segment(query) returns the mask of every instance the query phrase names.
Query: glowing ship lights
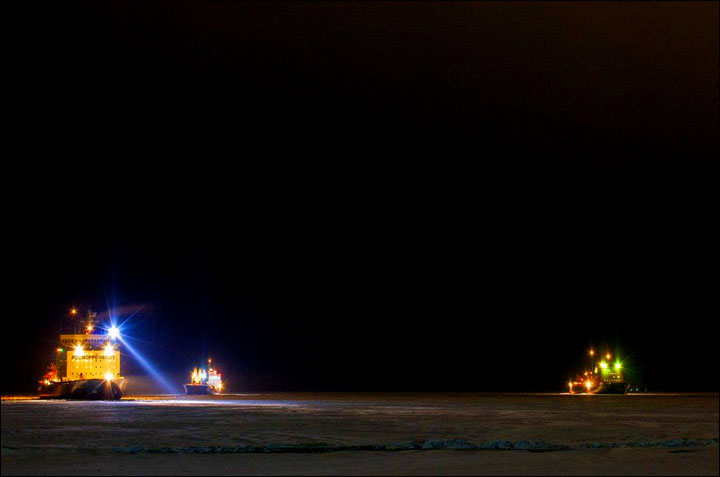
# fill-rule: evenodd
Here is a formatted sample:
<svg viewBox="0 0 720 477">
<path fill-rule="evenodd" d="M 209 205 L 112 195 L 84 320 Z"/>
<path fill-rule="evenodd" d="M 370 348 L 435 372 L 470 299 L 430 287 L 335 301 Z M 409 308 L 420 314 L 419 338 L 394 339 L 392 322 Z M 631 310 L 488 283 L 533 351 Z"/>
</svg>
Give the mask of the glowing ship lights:
<svg viewBox="0 0 720 477">
<path fill-rule="evenodd" d="M 87 321 L 81 324 L 77 322 L 78 309 L 72 308 L 69 313 L 72 332 L 60 333 L 58 347 L 48 371 L 39 382 L 40 386 L 38 390 L 39 397 L 45 399 L 61 399 L 120 400 L 128 381 L 122 376 L 120 365 L 121 357 L 120 348 L 122 340 L 119 327 L 108 321 L 107 326 L 98 324 L 97 314 L 88 309 Z"/>
<path fill-rule="evenodd" d="M 120 331 L 118 327 L 114 325 L 112 325 L 108 330 L 108 336 L 112 339 L 119 339 L 120 337 Z"/>
<path fill-rule="evenodd" d="M 204 368 L 194 368 L 191 374 L 191 378 L 190 383 L 184 384 L 186 394 L 202 395 L 205 394 L 216 394 L 223 390 L 222 374 L 217 369 L 212 366 L 212 360 L 208 358 L 208 368 L 206 372 Z"/>
<path fill-rule="evenodd" d="M 602 353 L 597 353 L 597 362 L 595 358 L 596 354 L 595 350 L 590 349 L 587 356 L 590 358 L 586 364 L 590 369 L 579 373 L 576 378 L 568 382 L 570 394 L 625 394 L 629 386 L 623 376 L 623 365 L 617 357 L 612 362 L 613 356 L 610 352 Z"/>
</svg>

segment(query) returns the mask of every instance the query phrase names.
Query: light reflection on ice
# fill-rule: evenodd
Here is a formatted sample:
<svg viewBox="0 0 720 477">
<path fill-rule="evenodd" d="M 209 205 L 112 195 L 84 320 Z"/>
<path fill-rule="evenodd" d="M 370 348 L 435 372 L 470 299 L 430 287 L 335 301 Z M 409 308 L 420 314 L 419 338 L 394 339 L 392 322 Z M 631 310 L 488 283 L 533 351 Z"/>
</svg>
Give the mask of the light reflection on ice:
<svg viewBox="0 0 720 477">
<path fill-rule="evenodd" d="M 4 400 L 3 405 L 9 404 L 38 405 L 99 406 L 175 406 L 188 407 L 211 406 L 256 407 L 301 407 L 310 404 L 297 401 L 240 400 L 236 399 L 190 399 L 171 397 L 171 396 L 160 398 L 155 396 L 150 398 L 144 397 L 131 397 L 125 398 L 119 401 L 107 401 L 48 399 Z"/>
<path fill-rule="evenodd" d="M 174 399 L 158 400 L 160 399 L 146 400 L 140 399 L 134 400 L 130 399 L 114 403 L 116 404 L 137 404 L 149 406 L 156 405 L 191 406 L 239 406 L 246 407 L 250 406 L 269 407 L 293 407 L 302 406 L 302 404 L 297 402 L 281 401 L 266 401 L 244 400 L 200 400 Z"/>
</svg>

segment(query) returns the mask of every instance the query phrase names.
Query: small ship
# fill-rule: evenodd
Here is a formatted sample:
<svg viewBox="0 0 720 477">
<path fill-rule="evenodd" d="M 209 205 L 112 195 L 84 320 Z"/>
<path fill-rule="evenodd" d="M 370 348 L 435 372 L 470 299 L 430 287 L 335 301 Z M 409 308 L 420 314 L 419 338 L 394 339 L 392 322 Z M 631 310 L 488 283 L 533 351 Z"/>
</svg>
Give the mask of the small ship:
<svg viewBox="0 0 720 477">
<path fill-rule="evenodd" d="M 590 364 L 590 369 L 578 374 L 574 380 L 568 382 L 570 394 L 626 394 L 629 387 L 623 376 L 622 365 L 619 360 L 612 362 L 613 355 L 609 352 L 605 354 L 604 358 L 597 362 L 595 356 L 595 350 L 589 350 Z"/>
<path fill-rule="evenodd" d="M 127 380 L 121 376 L 119 342 L 120 334 L 118 328 L 112 325 L 105 329 L 98 329 L 95 323 L 97 314 L 88 310 L 87 322 L 82 333 L 64 334 L 59 335 L 61 346 L 56 350 L 54 362 L 50 364 L 47 372 L 39 383 L 39 398 L 44 399 L 114 400 L 121 399 L 127 385 Z M 78 311 L 73 308 L 70 313 L 74 317 Z"/>
<path fill-rule="evenodd" d="M 212 359 L 208 359 L 208 368 L 207 373 L 203 367 L 198 368 L 194 368 L 191 374 L 191 382 L 183 385 L 187 395 L 204 395 L 217 394 L 223 390 L 222 376 L 220 372 L 212 366 Z"/>
</svg>

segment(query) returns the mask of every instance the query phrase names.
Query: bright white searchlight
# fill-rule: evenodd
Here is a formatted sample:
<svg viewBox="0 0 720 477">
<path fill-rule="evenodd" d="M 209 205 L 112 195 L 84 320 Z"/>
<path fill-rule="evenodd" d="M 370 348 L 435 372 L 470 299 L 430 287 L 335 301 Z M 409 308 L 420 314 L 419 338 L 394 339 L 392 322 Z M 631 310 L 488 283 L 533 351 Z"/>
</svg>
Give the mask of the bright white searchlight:
<svg viewBox="0 0 720 477">
<path fill-rule="evenodd" d="M 112 325 L 109 330 L 108 334 L 111 339 L 118 339 L 120 336 L 120 332 L 118 328 L 114 325 Z"/>
</svg>

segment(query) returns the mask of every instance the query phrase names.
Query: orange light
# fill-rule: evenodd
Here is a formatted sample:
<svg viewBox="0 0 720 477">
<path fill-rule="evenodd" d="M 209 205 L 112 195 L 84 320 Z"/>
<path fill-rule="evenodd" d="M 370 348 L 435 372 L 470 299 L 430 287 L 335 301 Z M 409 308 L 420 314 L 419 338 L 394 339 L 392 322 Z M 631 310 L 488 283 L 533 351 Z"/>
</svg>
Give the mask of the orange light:
<svg viewBox="0 0 720 477">
<path fill-rule="evenodd" d="M 591 349 L 589 352 L 590 356 L 594 356 L 594 350 Z"/>
<path fill-rule="evenodd" d="M 89 332 L 93 331 L 93 326 L 89 324 L 87 327 L 87 331 Z"/>
<path fill-rule="evenodd" d="M 585 385 L 588 391 L 589 391 L 592 386 L 592 382 L 589 380 L 588 379 L 585 383 Z"/>
<path fill-rule="evenodd" d="M 70 311 L 70 312 L 72 315 L 76 315 L 77 313 L 77 309 L 73 308 Z"/>
</svg>

